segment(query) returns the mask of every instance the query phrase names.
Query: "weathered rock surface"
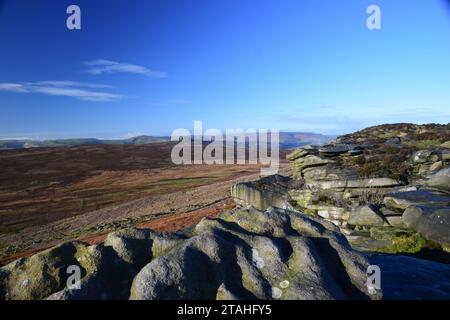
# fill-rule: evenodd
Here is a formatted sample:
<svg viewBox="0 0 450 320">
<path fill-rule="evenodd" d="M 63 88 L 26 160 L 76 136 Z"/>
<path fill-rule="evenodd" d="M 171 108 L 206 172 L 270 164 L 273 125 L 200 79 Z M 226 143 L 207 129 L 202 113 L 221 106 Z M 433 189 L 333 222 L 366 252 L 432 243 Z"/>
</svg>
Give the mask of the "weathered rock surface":
<svg viewBox="0 0 450 320">
<path fill-rule="evenodd" d="M 131 295 L 132 299 L 190 298 L 205 299 L 232 297 L 270 299 L 275 288 L 281 292 L 281 299 L 327 299 L 368 298 L 365 282 L 365 269 L 367 265 L 365 258 L 351 249 L 343 236 L 336 233 L 336 229 L 330 225 L 326 227 L 314 219 L 292 212 L 273 209 L 263 212 L 251 209 L 229 213 L 221 219 L 205 219 L 194 229 L 195 236 L 167 256 L 154 260 L 144 267 L 134 280 Z M 226 288 L 228 293 L 223 297 L 221 288 Z M 286 288 L 281 287 L 282 282 L 289 284 Z M 305 236 L 299 237 L 299 232 Z"/>
<path fill-rule="evenodd" d="M 403 215 L 403 223 L 409 228 L 417 231 L 422 234 L 426 238 L 450 248 L 450 207 L 446 206 L 445 207 L 433 206 L 410 206 L 405 211 Z"/>
<path fill-rule="evenodd" d="M 406 256 L 396 255 L 374 254 L 368 257 L 371 264 L 380 266 L 381 272 L 381 287 L 384 299 L 394 300 L 403 299 L 412 300 L 431 299 L 449 299 L 450 295 L 450 271 L 448 264 L 434 263 L 430 264 L 428 261 Z"/>
<path fill-rule="evenodd" d="M 401 209 L 405 209 L 410 206 L 415 205 L 425 205 L 446 206 L 450 206 L 450 196 L 437 191 L 425 189 L 411 191 L 403 192 L 399 192 L 392 194 L 387 195 L 384 199 L 384 204 L 389 207 Z"/>
<path fill-rule="evenodd" d="M 242 203 L 247 205 L 251 205 L 259 209 L 264 210 L 270 207 L 288 208 L 289 206 L 288 186 L 290 178 L 279 175 L 274 175 L 272 176 L 264 177 L 257 181 L 239 183 L 232 186 L 231 190 L 231 194 L 238 203 Z"/>
<path fill-rule="evenodd" d="M 383 217 L 379 214 L 377 209 L 373 206 L 365 205 L 356 208 L 351 211 L 349 217 L 348 222 L 350 225 L 365 226 L 384 226 L 384 221 Z"/>
<path fill-rule="evenodd" d="M 300 148 L 302 149 L 297 149 L 292 152 L 286 156 L 286 159 L 290 161 L 293 161 L 303 157 L 309 154 L 309 151 L 304 148 Z"/>
<path fill-rule="evenodd" d="M 450 167 L 446 167 L 448 168 L 443 169 L 432 175 L 429 178 L 425 183 L 426 186 L 440 190 L 447 191 L 445 192 L 450 192 Z"/>
<path fill-rule="evenodd" d="M 311 186 L 315 186 L 324 189 L 351 189 L 372 188 L 393 187 L 401 185 L 399 181 L 389 178 L 368 178 L 364 179 L 337 180 L 321 181 L 307 181 L 307 185 Z"/>
<path fill-rule="evenodd" d="M 318 156 L 312 155 L 308 155 L 305 157 L 301 158 L 294 161 L 294 167 L 298 170 L 303 170 L 303 169 L 312 167 L 321 166 L 325 165 L 329 163 L 333 163 L 333 161 L 331 160 L 322 158 Z"/>
<path fill-rule="evenodd" d="M 389 225 L 393 227 L 400 228 L 405 228 L 407 227 L 404 223 L 402 216 L 385 216 L 385 218 Z"/>
<path fill-rule="evenodd" d="M 3 299 L 245 299 L 377 299 L 388 297 L 392 299 L 408 297 L 417 298 L 448 298 L 450 291 L 450 266 L 429 261 L 386 255 L 369 255 L 353 250 L 345 238 L 333 224 L 292 211 L 274 208 L 264 211 L 249 207 L 231 211 L 215 219 L 204 218 L 194 229 L 191 236 L 183 234 L 166 234 L 131 228 L 110 234 L 105 243 L 97 246 L 89 246 L 76 242 L 69 242 L 27 258 L 16 261 L 0 269 L 0 294 Z M 382 288 L 389 288 L 390 292 L 379 290 L 373 294 L 368 291 L 366 270 L 375 261 L 382 271 Z M 68 276 L 65 271 L 69 265 L 78 265 L 83 271 L 79 289 L 68 289 L 65 284 Z M 411 277 L 420 277 L 420 281 L 406 282 L 406 276 L 393 276 L 399 271 L 392 267 L 404 264 Z"/>
<path fill-rule="evenodd" d="M 94 272 L 102 254 L 94 249 L 89 250 L 82 244 L 74 242 L 68 242 L 37 254 L 29 258 L 22 258 L 0 269 L 0 298 L 5 299 L 39 299 L 47 297 L 52 293 L 64 287 L 64 283 L 67 278 L 64 268 L 68 265 L 76 265 L 83 269 L 85 274 L 89 275 Z M 84 258 L 79 261 L 77 260 L 82 257 Z"/>
<path fill-rule="evenodd" d="M 392 124 L 372 127 L 350 134 L 339 137 L 325 146 L 296 149 L 292 154 L 296 155 L 293 167 L 294 179 L 302 182 L 301 187 L 290 191 L 293 207 L 332 222 L 348 237 L 356 248 L 379 250 L 386 252 L 401 252 L 416 253 L 428 246 L 435 246 L 429 240 L 440 243 L 446 251 L 447 246 L 441 235 L 450 229 L 440 220 L 440 229 L 432 227 L 429 221 L 422 224 L 422 228 L 405 223 L 408 219 L 402 215 L 409 206 L 450 208 L 450 152 L 448 146 L 450 135 L 449 125 L 434 125 Z M 388 228 L 382 233 L 387 239 L 380 239 L 380 228 Z M 320 209 L 325 206 L 332 209 Z M 433 223 L 437 224 L 437 219 L 433 219 Z M 397 229 L 405 231 L 397 233 Z"/>
<path fill-rule="evenodd" d="M 246 210 L 240 210 L 228 213 L 220 219 L 205 219 L 195 228 L 193 237 L 186 239 L 181 235 L 162 235 L 146 230 L 130 229 L 110 234 L 104 245 L 89 246 L 79 243 L 67 243 L 30 257 L 20 260 L 1 268 L 0 287 L 2 298 L 11 299 L 101 299 L 124 298 L 123 294 L 129 292 L 132 299 L 186 299 L 255 298 L 270 299 L 275 288 L 282 291 L 281 299 L 318 299 L 381 298 L 381 293 L 368 297 L 365 272 L 368 265 L 366 258 L 352 249 L 335 227 L 297 213 L 279 209 L 260 211 L 250 207 Z M 80 289 L 65 289 L 65 270 L 70 265 L 78 265 L 84 270 Z"/>
<path fill-rule="evenodd" d="M 325 155 L 331 156 L 333 155 L 337 155 L 348 152 L 350 149 L 351 151 L 351 146 L 347 145 L 343 145 L 335 144 L 336 145 L 331 145 L 322 147 L 318 149 L 319 152 Z"/>
</svg>

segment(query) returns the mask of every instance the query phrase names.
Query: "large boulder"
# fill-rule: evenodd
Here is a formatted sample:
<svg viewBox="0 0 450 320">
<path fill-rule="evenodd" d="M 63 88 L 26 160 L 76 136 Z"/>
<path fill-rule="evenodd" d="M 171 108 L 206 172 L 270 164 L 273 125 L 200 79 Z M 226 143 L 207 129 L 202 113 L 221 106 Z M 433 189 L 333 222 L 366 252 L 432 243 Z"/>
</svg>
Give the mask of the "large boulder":
<svg viewBox="0 0 450 320">
<path fill-rule="evenodd" d="M 448 206 L 443 207 L 437 206 L 410 206 L 405 211 L 403 215 L 403 221 L 406 226 L 422 234 L 426 238 L 443 245 L 448 248 L 450 248 L 450 207 Z"/>
<path fill-rule="evenodd" d="M 104 243 L 105 246 L 111 246 L 120 258 L 125 262 L 139 269 L 149 262 L 153 258 L 165 253 L 180 243 L 185 237 L 176 234 L 166 233 L 159 233 L 146 229 L 129 228 L 110 233 L 107 237 Z"/>
<path fill-rule="evenodd" d="M 381 291 L 370 296 L 366 284 L 366 271 L 368 264 L 362 255 L 352 250 L 343 236 L 339 236 L 332 225 L 325 225 L 316 220 L 297 213 L 274 209 L 263 212 L 249 208 L 250 211 L 236 211 L 226 215 L 221 219 L 205 219 L 194 229 L 195 236 L 165 256 L 155 259 L 143 268 L 134 279 L 130 299 L 226 299 L 230 298 L 259 299 L 365 299 L 381 297 Z M 301 232 L 303 237 L 295 236 Z"/>
<path fill-rule="evenodd" d="M 290 178 L 279 175 L 274 175 L 272 176 L 264 177 L 259 180 L 250 182 L 245 182 L 236 184 L 231 187 L 231 196 L 239 203 L 245 205 L 251 205 L 259 209 L 264 210 L 270 207 L 274 207 L 285 208 L 289 207 L 289 202 L 288 189 Z"/>
<path fill-rule="evenodd" d="M 102 265 L 103 253 L 94 246 L 89 247 L 79 242 L 67 242 L 26 258 L 22 258 L 11 263 L 5 266 L 0 269 L 0 299 L 26 300 L 35 299 L 42 299 L 59 290 L 63 289 L 69 276 L 69 267 L 74 265 L 78 267 L 84 280 L 88 279 L 91 275 L 95 274 Z"/>
</svg>

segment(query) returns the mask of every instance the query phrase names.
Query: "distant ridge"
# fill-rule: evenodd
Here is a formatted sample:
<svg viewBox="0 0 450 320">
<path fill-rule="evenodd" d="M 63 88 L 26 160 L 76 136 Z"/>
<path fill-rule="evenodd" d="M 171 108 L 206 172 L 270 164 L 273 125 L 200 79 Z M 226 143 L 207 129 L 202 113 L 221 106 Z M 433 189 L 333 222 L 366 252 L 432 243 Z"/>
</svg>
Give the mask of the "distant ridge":
<svg viewBox="0 0 450 320">
<path fill-rule="evenodd" d="M 0 140 L 0 150 L 16 149 L 20 149 L 42 147 L 70 147 L 84 145 L 118 144 L 121 145 L 139 145 L 152 143 L 159 142 L 165 142 L 170 141 L 170 137 L 166 137 L 148 136 L 143 135 L 125 139 L 101 139 L 91 138 L 69 139 L 41 140 L 15 140 L 17 139 Z"/>
<path fill-rule="evenodd" d="M 22 139 L 10 139 L 0 140 L 0 150 L 20 149 L 44 147 L 70 147 L 84 145 L 98 145 L 105 144 L 128 145 L 143 145 L 153 143 L 170 141 L 170 136 L 153 136 L 141 135 L 125 139 L 101 139 L 91 138 L 69 139 L 40 140 Z M 335 138 L 335 136 L 324 135 L 315 133 L 297 132 L 280 132 L 280 148 L 285 149 L 293 148 L 309 144 L 324 144 Z"/>
</svg>

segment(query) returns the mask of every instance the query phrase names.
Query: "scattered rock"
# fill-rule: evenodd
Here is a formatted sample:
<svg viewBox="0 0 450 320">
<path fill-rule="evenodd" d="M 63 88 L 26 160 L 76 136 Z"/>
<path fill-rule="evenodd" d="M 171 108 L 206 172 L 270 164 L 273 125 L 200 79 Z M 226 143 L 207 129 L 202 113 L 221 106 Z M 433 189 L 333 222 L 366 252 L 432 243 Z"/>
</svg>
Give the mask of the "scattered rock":
<svg viewBox="0 0 450 320">
<path fill-rule="evenodd" d="M 401 143 L 402 142 L 400 137 L 393 137 L 389 139 L 384 142 L 384 144 L 389 145 L 397 145 Z"/>
</svg>

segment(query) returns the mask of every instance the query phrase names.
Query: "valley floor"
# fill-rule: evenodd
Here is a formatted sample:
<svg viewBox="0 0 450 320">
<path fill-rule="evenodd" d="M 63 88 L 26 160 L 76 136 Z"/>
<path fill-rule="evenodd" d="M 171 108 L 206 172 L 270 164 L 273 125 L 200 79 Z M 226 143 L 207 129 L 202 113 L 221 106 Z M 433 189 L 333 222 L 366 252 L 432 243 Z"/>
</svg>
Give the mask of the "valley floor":
<svg viewBox="0 0 450 320">
<path fill-rule="evenodd" d="M 28 153 L 26 151 L 3 153 L 0 162 L 5 163 L 6 156 L 14 156 L 9 161 L 10 167 L 15 169 L 33 162 L 26 172 L 3 172 L 2 177 L 10 186 L 8 192 L 0 190 L 0 220 L 3 230 L 0 230 L 0 266 L 21 257 L 27 256 L 66 240 L 80 239 L 90 243 L 100 243 L 108 232 L 131 226 L 136 226 L 161 231 L 174 231 L 196 225 L 204 216 L 216 216 L 225 211 L 232 209 L 235 205 L 229 194 L 230 186 L 238 182 L 252 180 L 259 178 L 259 166 L 252 165 L 215 166 L 199 165 L 174 167 L 167 162 L 168 148 L 161 148 L 158 161 L 154 162 L 135 161 L 138 153 L 143 157 L 148 151 L 144 147 L 130 148 L 135 154 L 114 150 L 116 158 L 115 163 L 108 159 L 93 158 L 92 154 L 103 152 L 112 146 L 97 146 L 93 147 L 77 147 L 72 153 L 82 154 L 81 158 L 70 160 L 70 149 L 34 150 Z M 290 168 L 284 161 L 281 165 L 280 173 L 289 174 Z M 109 202 L 102 203 L 97 201 L 114 193 L 114 198 Z M 63 165 L 57 163 L 55 152 L 66 161 Z M 88 204 L 96 201 L 101 204 L 99 209 L 94 209 Z M 43 167 L 55 170 L 42 177 Z M 39 190 L 35 192 L 27 191 L 34 185 L 40 185 Z M 51 163 L 44 163 L 49 157 L 53 157 Z M 81 203 L 79 207 L 73 207 L 74 202 Z M 15 195 L 11 198 L 11 191 L 15 188 Z M 34 172 L 39 172 L 36 177 L 30 177 Z M 14 165 L 13 159 L 20 161 Z M 132 162 L 134 166 L 126 166 Z"/>
</svg>

